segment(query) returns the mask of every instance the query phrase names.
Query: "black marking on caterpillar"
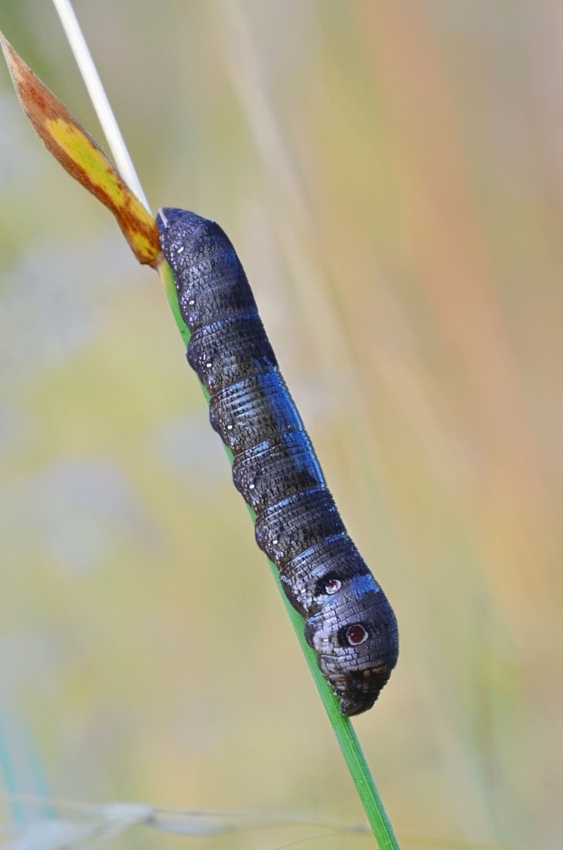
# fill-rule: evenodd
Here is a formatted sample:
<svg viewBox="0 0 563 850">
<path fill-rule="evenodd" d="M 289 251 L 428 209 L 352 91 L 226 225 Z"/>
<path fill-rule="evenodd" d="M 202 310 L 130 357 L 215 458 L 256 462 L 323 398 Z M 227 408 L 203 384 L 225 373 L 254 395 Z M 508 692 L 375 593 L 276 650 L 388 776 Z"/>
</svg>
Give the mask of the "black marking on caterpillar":
<svg viewBox="0 0 563 850">
<path fill-rule="evenodd" d="M 298 412 L 281 375 L 244 271 L 229 239 L 217 224 L 181 209 L 161 208 L 157 218 L 163 252 L 174 272 L 181 313 L 191 332 L 186 357 L 210 395 L 210 422 L 234 455 L 232 472 L 235 485 L 256 514 L 256 543 L 279 568 L 281 583 L 290 602 L 305 619 L 305 639 L 316 652 L 319 667 L 338 698 L 341 714 L 356 715 L 371 708 L 389 677 L 398 657 L 398 629 L 392 608 L 346 532 Z"/>
</svg>

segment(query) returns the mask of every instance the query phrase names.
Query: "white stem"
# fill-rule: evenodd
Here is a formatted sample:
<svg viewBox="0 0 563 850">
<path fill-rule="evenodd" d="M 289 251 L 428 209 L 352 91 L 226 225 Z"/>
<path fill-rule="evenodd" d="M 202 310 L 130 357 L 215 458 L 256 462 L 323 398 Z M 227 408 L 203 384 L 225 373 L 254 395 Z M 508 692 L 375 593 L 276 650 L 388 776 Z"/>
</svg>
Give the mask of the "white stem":
<svg viewBox="0 0 563 850">
<path fill-rule="evenodd" d="M 53 0 L 86 86 L 120 174 L 130 188 L 150 213 L 150 208 L 107 96 L 72 6 L 70 0 Z"/>
</svg>

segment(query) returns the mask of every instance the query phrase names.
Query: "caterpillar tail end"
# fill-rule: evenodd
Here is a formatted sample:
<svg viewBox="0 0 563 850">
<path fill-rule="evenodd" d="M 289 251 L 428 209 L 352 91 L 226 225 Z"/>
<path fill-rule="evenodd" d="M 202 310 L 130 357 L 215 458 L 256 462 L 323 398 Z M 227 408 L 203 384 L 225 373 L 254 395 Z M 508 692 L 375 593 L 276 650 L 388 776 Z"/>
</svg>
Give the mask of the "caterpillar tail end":
<svg viewBox="0 0 563 850">
<path fill-rule="evenodd" d="M 155 220 L 159 230 L 161 233 L 174 222 L 175 219 L 187 213 L 185 211 L 177 208 L 169 207 L 161 207 L 158 211 Z"/>
</svg>

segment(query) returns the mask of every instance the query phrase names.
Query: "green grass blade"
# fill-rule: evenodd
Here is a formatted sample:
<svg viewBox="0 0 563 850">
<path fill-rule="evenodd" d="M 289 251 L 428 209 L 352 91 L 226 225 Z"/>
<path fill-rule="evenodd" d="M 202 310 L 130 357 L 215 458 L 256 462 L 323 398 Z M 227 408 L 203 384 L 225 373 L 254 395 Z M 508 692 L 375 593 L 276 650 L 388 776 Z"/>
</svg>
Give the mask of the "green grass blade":
<svg viewBox="0 0 563 850">
<path fill-rule="evenodd" d="M 350 720 L 340 714 L 337 702 L 318 667 L 314 653 L 305 640 L 303 630 L 303 620 L 287 599 L 280 582 L 277 567 L 269 560 L 269 565 L 324 706 L 377 842 L 381 850 L 399 850 L 399 845 Z M 189 342 L 190 332 L 181 315 L 173 273 L 167 262 L 163 261 L 156 267 L 165 289 L 165 293 L 179 331 L 185 344 Z M 209 393 L 202 387 L 207 399 Z M 249 510 L 251 517 L 255 518 L 253 511 Z"/>
</svg>

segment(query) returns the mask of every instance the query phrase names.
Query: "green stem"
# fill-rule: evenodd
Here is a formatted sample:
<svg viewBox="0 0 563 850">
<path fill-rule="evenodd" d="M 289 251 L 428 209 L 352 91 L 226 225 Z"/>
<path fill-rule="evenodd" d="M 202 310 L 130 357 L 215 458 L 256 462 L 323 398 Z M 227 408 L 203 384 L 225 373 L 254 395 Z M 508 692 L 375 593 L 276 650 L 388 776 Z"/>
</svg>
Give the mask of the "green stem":
<svg viewBox="0 0 563 850">
<path fill-rule="evenodd" d="M 303 632 L 303 620 L 287 599 L 279 581 L 278 571 L 274 564 L 269 562 L 272 571 L 296 634 L 337 739 L 371 827 L 381 850 L 399 850 L 399 845 L 386 812 L 350 719 L 340 714 L 337 701 L 325 680 L 318 666 L 314 652 L 306 643 Z"/>
<path fill-rule="evenodd" d="M 342 716 L 339 711 L 337 702 L 318 667 L 314 652 L 306 643 L 303 632 L 303 620 L 287 599 L 279 580 L 279 574 L 275 565 L 269 560 L 271 570 L 323 703 L 377 842 L 381 850 L 400 850 L 394 831 L 385 810 L 363 753 L 349 718 Z M 168 264 L 164 261 L 158 265 L 158 272 L 165 289 L 165 293 L 181 336 L 186 346 L 190 337 L 190 332 L 180 313 L 173 273 Z M 207 399 L 209 394 L 204 388 L 204 393 Z M 250 509 L 251 517 L 256 518 Z"/>
</svg>

